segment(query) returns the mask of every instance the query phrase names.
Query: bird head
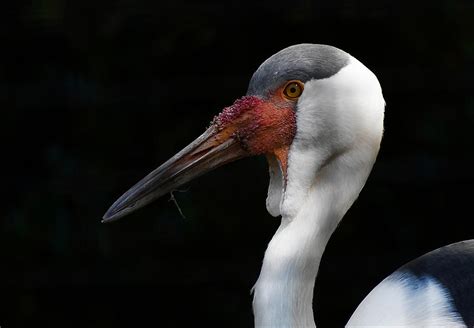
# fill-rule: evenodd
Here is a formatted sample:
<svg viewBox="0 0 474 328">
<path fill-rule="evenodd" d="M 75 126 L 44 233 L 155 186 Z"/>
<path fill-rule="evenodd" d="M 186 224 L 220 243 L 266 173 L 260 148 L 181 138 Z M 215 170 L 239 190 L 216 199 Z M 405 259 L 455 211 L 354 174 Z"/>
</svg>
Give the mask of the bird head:
<svg viewBox="0 0 474 328">
<path fill-rule="evenodd" d="M 224 164 L 249 156 L 266 155 L 270 168 L 270 183 L 267 201 L 267 210 L 274 216 L 282 214 L 291 215 L 321 169 L 335 158 L 354 148 L 372 149 L 370 160 L 375 160 L 381 138 L 384 102 L 377 79 L 367 68 L 348 54 L 332 46 L 309 44 L 301 44 L 286 48 L 267 59 L 252 76 L 246 95 L 237 100 L 230 106 L 223 109 L 212 121 L 209 128 L 193 142 L 137 183 L 117 200 L 104 215 L 103 222 L 116 220 L 144 206 L 159 197 L 174 190 L 193 179 Z"/>
</svg>

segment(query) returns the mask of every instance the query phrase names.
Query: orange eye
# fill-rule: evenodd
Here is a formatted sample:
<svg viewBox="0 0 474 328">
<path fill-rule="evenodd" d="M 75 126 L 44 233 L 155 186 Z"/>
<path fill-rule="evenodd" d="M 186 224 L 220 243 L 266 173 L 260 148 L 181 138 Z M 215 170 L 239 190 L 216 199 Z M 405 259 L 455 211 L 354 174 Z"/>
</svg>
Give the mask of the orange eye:
<svg viewBox="0 0 474 328">
<path fill-rule="evenodd" d="M 290 99 L 295 99 L 299 97 L 302 93 L 304 88 L 304 84 L 300 81 L 295 80 L 293 81 L 289 81 L 286 85 L 283 92 L 286 97 Z"/>
</svg>

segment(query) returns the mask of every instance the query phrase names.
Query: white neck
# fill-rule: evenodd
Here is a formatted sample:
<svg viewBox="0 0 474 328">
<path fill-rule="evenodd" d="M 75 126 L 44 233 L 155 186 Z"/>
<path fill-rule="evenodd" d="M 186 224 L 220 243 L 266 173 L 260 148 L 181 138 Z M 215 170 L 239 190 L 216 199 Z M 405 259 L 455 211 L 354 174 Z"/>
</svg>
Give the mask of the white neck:
<svg viewBox="0 0 474 328">
<path fill-rule="evenodd" d="M 292 218 L 287 216 L 282 216 L 281 225 L 267 247 L 259 279 L 255 286 L 253 303 L 256 327 L 315 327 L 312 303 L 314 285 L 322 255 L 329 239 L 343 216 L 357 197 L 370 171 L 373 161 L 366 167 L 361 167 L 356 173 L 353 167 L 349 168 L 342 165 L 348 155 L 343 155 L 322 169 L 296 216 Z M 335 181 L 339 182 L 336 186 Z"/>
<path fill-rule="evenodd" d="M 379 84 L 374 74 L 353 57 L 351 63 L 331 78 L 310 81 L 305 84 L 305 90 L 298 102 L 297 119 L 297 133 L 291 146 L 288 161 L 288 176 L 286 188 L 278 179 L 282 178 L 273 162 L 269 161 L 271 178 L 267 204 L 267 208 L 272 215 L 282 214 L 281 225 L 268 245 L 259 278 L 255 286 L 253 303 L 256 327 L 315 327 L 312 305 L 314 285 L 322 255 L 329 239 L 344 215 L 358 196 L 371 170 L 378 152 L 382 135 L 384 102 Z"/>
</svg>

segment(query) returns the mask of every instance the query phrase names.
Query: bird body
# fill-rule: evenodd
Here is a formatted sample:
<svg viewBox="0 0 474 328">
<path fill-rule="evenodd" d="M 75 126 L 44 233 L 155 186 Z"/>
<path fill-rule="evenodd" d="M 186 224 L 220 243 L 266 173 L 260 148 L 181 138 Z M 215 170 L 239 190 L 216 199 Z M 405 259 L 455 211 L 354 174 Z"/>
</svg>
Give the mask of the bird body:
<svg viewBox="0 0 474 328">
<path fill-rule="evenodd" d="M 474 327 L 474 240 L 468 240 L 448 245 L 428 253 L 404 265 L 384 280 L 371 291 L 358 307 L 348 322 L 347 327 L 377 327 L 386 326 L 409 327 Z"/>
<path fill-rule="evenodd" d="M 260 275 L 254 287 L 253 307 L 256 327 L 316 327 L 312 305 L 314 284 L 323 252 L 331 235 L 364 186 L 377 156 L 382 138 L 385 103 L 380 85 L 375 75 L 359 61 L 342 50 L 326 45 L 302 44 L 286 48 L 267 59 L 253 75 L 246 95 L 222 111 L 203 134 L 187 147 L 135 185 L 114 203 L 104 216 L 104 221 L 116 220 L 213 168 L 244 157 L 265 154 L 269 164 L 270 180 L 266 204 L 268 212 L 274 216 L 281 216 L 281 223 L 266 250 Z M 356 327 L 391 324 L 460 324 L 471 316 L 460 315 L 450 289 L 445 286 L 446 281 L 435 275 L 417 275 L 416 271 L 398 271 L 381 283 L 360 305 L 348 325 Z M 411 268 L 418 267 L 424 261 L 414 262 Z M 420 306 L 407 307 L 411 301 Z M 459 256 L 459 252 L 451 252 L 449 256 Z M 472 276 L 471 267 L 464 271 Z M 468 253 L 474 254 L 471 246 Z"/>
</svg>

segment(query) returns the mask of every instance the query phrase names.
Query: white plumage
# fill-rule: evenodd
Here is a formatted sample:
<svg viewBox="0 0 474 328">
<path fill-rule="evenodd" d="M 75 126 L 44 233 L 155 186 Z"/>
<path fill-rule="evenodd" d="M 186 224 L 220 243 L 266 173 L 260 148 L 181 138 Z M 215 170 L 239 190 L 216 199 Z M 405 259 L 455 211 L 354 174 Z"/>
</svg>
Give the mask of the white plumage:
<svg viewBox="0 0 474 328">
<path fill-rule="evenodd" d="M 421 279 L 409 274 L 401 274 L 396 272 L 377 285 L 358 307 L 348 322 L 347 327 L 433 327 L 456 328 L 465 327 L 460 316 L 456 312 L 452 304 L 452 299 L 447 289 L 443 287 L 439 281 L 432 277 L 426 276 Z"/>
<path fill-rule="evenodd" d="M 369 174 L 378 152 L 383 130 L 384 101 L 380 86 L 374 74 L 352 56 L 349 63 L 333 76 L 326 79 L 309 81 L 305 85 L 305 90 L 298 102 L 297 131 L 289 152 L 287 185 L 285 191 L 279 186 L 283 183 L 271 182 L 267 203 L 276 204 L 272 197 L 281 199 L 279 208 L 269 208 L 270 213 L 282 214 L 282 224 L 270 242 L 266 251 L 260 276 L 255 286 L 254 309 L 256 327 L 314 327 L 312 301 L 314 284 L 320 261 L 328 240 L 340 221 L 357 197 Z M 282 174 L 273 174 L 272 179 L 281 178 Z"/>
</svg>

